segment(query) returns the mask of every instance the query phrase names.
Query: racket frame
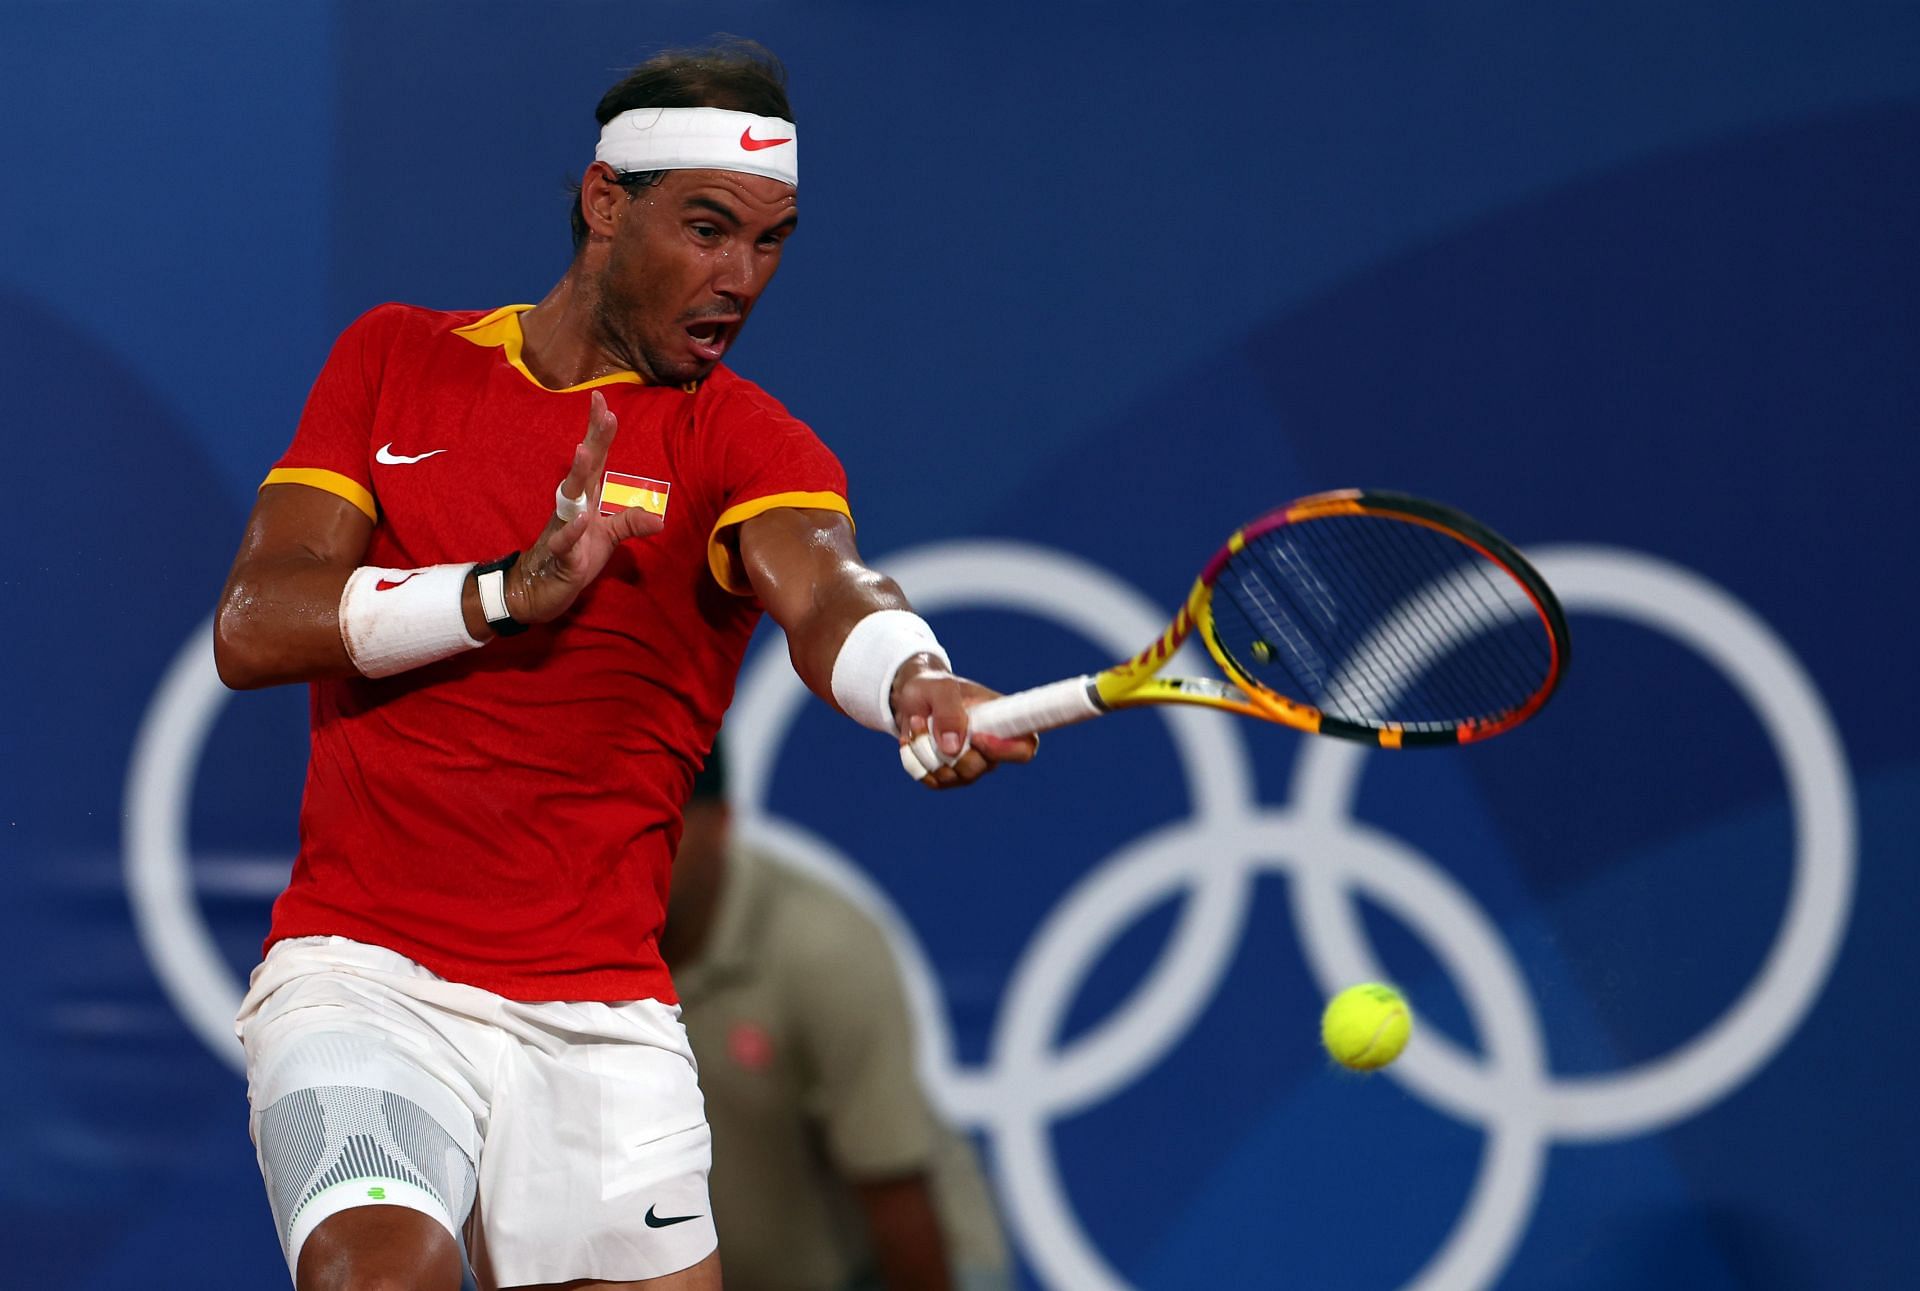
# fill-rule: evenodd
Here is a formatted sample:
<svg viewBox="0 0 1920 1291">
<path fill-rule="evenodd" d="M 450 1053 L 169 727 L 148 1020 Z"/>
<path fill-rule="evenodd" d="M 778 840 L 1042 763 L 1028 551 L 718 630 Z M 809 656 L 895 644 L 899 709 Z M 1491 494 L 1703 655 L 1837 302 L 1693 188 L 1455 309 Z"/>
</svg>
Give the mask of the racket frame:
<svg viewBox="0 0 1920 1291">
<path fill-rule="evenodd" d="M 1312 495 L 1267 513 L 1238 529 L 1201 571 L 1182 606 L 1162 635 L 1139 654 L 1099 673 L 1053 685 L 1085 684 L 1086 709 L 1068 721 L 1119 709 L 1166 703 L 1195 705 L 1238 713 L 1305 731 L 1393 748 L 1450 745 L 1476 742 L 1511 729 L 1532 717 L 1557 688 L 1570 658 L 1570 641 L 1562 609 L 1546 581 L 1511 545 L 1483 525 L 1455 509 L 1414 496 L 1382 490 L 1343 489 Z M 1330 717 L 1315 706 L 1286 697 L 1264 685 L 1233 657 L 1220 640 L 1211 614 L 1214 584 L 1231 559 L 1252 541 L 1284 526 L 1331 517 L 1371 515 L 1418 524 L 1462 542 L 1505 572 L 1528 595 L 1550 645 L 1546 680 L 1521 705 L 1495 717 L 1438 729 L 1411 728 L 1395 723 L 1368 724 Z M 1228 680 L 1160 675 L 1160 671 L 1195 631 Z M 990 720 L 981 729 L 1001 726 Z"/>
</svg>

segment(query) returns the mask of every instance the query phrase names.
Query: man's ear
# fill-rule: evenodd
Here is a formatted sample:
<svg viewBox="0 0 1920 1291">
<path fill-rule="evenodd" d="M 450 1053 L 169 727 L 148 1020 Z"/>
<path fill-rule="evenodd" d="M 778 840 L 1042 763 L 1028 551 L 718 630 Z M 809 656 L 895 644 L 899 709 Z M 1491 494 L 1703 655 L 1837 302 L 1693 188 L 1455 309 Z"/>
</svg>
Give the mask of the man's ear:
<svg viewBox="0 0 1920 1291">
<path fill-rule="evenodd" d="M 603 162 L 596 161 L 587 168 L 582 180 L 580 195 L 581 212 L 591 233 L 601 237 L 611 237 L 629 199 L 627 192 L 616 180 L 613 168 Z"/>
</svg>

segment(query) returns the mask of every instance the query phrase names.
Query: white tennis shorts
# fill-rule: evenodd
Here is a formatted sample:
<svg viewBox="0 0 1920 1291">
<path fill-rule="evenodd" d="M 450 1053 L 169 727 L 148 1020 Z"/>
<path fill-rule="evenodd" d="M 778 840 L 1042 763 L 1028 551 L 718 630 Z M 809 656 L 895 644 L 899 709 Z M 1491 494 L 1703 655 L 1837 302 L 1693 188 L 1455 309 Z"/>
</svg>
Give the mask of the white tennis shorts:
<svg viewBox="0 0 1920 1291">
<path fill-rule="evenodd" d="M 432 1215 L 464 1244 L 481 1285 L 511 1286 L 583 1279 L 641 1280 L 691 1267 L 717 1248 L 707 1189 L 712 1147 L 693 1057 L 676 1007 L 649 1000 L 620 1003 L 518 1002 L 441 978 L 397 953 L 344 938 L 320 937 L 278 942 L 255 971 L 235 1026 L 246 1050 L 252 1133 L 290 1271 L 307 1236 L 327 1217 L 351 1206 L 395 1203 Z"/>
</svg>

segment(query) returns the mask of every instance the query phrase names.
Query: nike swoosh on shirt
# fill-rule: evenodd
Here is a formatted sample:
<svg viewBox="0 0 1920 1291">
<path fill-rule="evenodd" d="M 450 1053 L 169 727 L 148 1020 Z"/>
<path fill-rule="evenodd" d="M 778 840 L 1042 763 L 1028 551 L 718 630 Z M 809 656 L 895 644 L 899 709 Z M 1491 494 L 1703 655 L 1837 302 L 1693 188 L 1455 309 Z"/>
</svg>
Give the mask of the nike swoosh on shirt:
<svg viewBox="0 0 1920 1291">
<path fill-rule="evenodd" d="M 439 449 L 411 456 L 392 453 L 392 445 L 390 441 L 376 452 L 376 461 L 382 464 L 394 465 L 413 464 L 449 450 Z"/>
<path fill-rule="evenodd" d="M 756 139 L 751 136 L 751 126 L 743 131 L 739 144 L 743 150 L 754 151 L 760 150 L 791 142 L 791 138 Z"/>
<path fill-rule="evenodd" d="M 654 1209 L 651 1204 L 644 1218 L 645 1224 L 651 1228 L 660 1228 L 700 1218 L 697 1214 L 693 1215 L 666 1217 L 659 1217 L 654 1213 Z"/>
</svg>

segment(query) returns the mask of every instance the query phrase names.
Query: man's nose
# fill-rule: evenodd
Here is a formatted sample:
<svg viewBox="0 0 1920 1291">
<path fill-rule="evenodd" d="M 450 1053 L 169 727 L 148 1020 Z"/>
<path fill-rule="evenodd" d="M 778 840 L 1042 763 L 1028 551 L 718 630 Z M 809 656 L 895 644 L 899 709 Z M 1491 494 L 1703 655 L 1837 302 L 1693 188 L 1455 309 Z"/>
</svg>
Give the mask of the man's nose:
<svg viewBox="0 0 1920 1291">
<path fill-rule="evenodd" d="M 764 286 L 770 269 L 756 255 L 729 252 L 718 258 L 711 285 L 715 292 L 738 304 L 752 301 Z"/>
</svg>

